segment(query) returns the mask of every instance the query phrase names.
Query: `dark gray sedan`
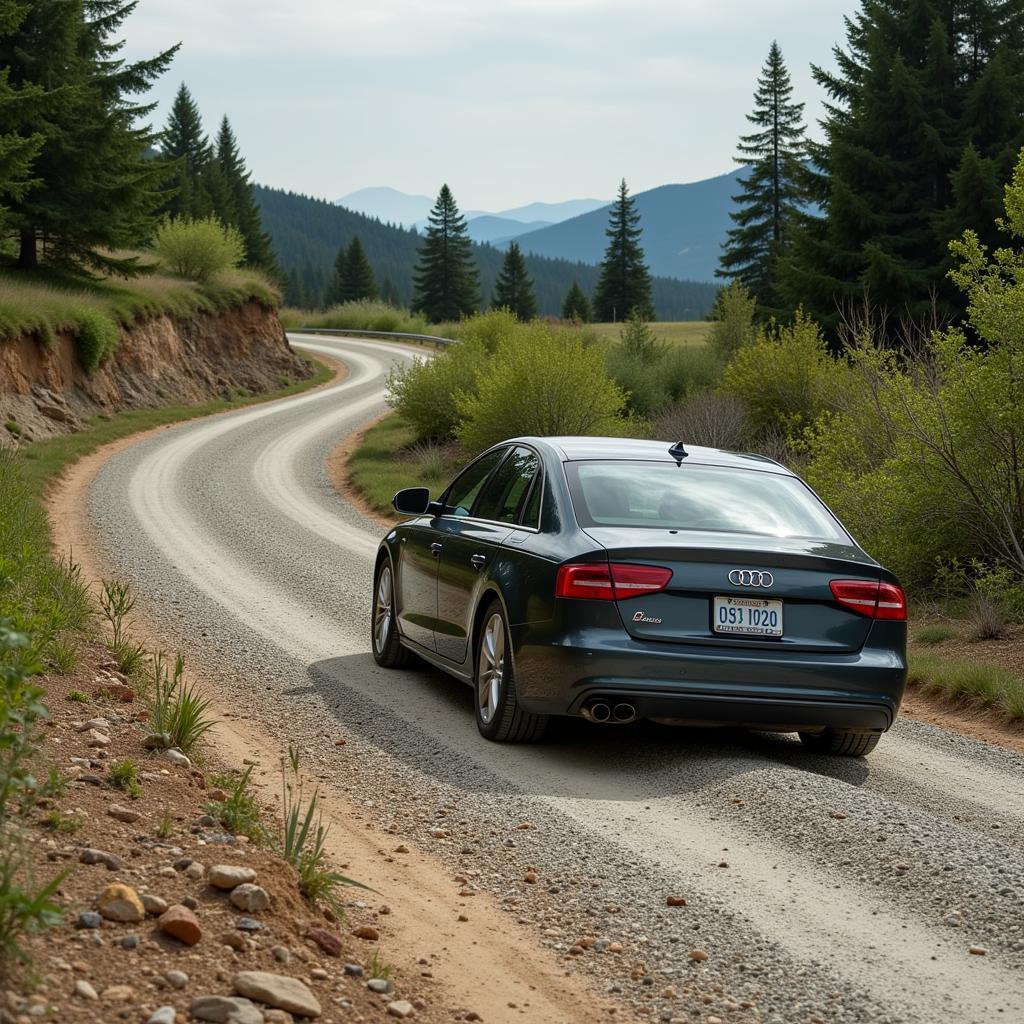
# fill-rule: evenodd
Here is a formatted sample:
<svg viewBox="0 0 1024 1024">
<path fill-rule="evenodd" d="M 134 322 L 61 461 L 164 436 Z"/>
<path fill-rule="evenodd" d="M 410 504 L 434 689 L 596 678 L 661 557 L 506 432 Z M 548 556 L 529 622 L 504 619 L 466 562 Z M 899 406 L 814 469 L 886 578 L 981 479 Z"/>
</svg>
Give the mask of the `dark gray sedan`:
<svg viewBox="0 0 1024 1024">
<path fill-rule="evenodd" d="M 871 751 L 896 718 L 906 681 L 906 599 L 897 579 L 862 550 L 810 488 L 782 465 L 764 457 L 661 442 L 589 437 L 519 438 L 496 446 L 475 459 L 435 501 L 424 487 L 400 491 L 394 498 L 396 511 L 413 517 L 387 533 L 376 558 L 371 632 L 374 658 L 385 667 L 401 667 L 417 656 L 475 687 L 477 724 L 483 736 L 500 742 L 540 739 L 550 715 L 578 716 L 608 726 L 646 718 L 661 722 L 798 732 L 804 744 L 821 753 L 861 755 Z"/>
</svg>

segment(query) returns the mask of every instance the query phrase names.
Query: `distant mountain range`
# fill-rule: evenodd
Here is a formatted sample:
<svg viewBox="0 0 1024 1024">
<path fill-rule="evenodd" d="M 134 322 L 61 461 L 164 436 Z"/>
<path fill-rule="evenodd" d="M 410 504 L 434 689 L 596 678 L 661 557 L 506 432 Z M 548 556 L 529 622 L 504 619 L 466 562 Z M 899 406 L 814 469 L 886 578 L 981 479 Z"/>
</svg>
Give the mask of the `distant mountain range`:
<svg viewBox="0 0 1024 1024">
<path fill-rule="evenodd" d="M 694 183 L 665 185 L 634 195 L 643 231 L 642 242 L 652 274 L 691 281 L 714 281 L 723 242 L 732 223 L 729 216 L 744 168 Z M 495 213 L 466 211 L 469 233 L 474 240 L 504 248 L 515 239 L 526 252 L 539 256 L 597 265 L 604 255 L 609 203 L 588 199 L 549 204 L 539 203 Z M 383 220 L 421 229 L 433 201 L 429 197 L 408 195 L 389 188 L 366 188 L 343 198 L 337 204 Z"/>
<path fill-rule="evenodd" d="M 288 273 L 293 291 L 296 283 L 301 286 L 303 303 L 320 304 L 339 249 L 358 234 L 381 286 L 388 282 L 402 304 L 408 304 L 412 296 L 412 276 L 423 237 L 414 230 L 399 227 L 320 199 L 257 186 L 254 193 L 260 207 L 264 227 L 271 236 L 283 269 Z M 574 280 L 587 292 L 592 293 L 598 279 L 597 265 L 527 254 L 527 264 L 534 281 L 541 314 L 558 316 L 565 296 Z M 658 318 L 665 320 L 705 319 L 714 301 L 717 285 L 655 276 L 653 283 L 653 296 Z M 488 303 L 503 260 L 502 250 L 494 245 L 474 243 L 474 258 L 479 270 L 484 302 Z M 530 215 L 530 206 L 520 215 Z"/>
</svg>

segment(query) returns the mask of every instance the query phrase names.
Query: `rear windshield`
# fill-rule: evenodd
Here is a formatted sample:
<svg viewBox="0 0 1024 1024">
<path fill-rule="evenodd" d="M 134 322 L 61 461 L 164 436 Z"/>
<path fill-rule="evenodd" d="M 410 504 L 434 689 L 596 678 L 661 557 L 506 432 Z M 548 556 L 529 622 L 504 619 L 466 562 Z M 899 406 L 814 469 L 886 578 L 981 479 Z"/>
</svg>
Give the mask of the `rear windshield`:
<svg viewBox="0 0 1024 1024">
<path fill-rule="evenodd" d="M 851 541 L 828 510 L 799 479 L 781 474 L 725 467 L 670 463 L 585 461 L 565 463 L 576 514 L 581 526 L 640 527 L 737 533 L 766 536 L 802 538 L 843 543 Z"/>
</svg>

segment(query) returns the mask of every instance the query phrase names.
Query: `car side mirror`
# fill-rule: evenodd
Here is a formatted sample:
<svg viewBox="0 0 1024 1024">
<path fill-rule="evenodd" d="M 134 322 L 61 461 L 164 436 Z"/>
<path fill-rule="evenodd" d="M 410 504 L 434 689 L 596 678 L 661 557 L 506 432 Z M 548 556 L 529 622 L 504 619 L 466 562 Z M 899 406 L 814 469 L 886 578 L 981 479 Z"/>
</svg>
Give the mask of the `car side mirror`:
<svg viewBox="0 0 1024 1024">
<path fill-rule="evenodd" d="M 424 487 L 412 487 L 400 490 L 394 496 L 392 504 L 397 513 L 404 515 L 417 516 L 426 514 L 430 509 L 431 505 L 429 489 Z"/>
</svg>

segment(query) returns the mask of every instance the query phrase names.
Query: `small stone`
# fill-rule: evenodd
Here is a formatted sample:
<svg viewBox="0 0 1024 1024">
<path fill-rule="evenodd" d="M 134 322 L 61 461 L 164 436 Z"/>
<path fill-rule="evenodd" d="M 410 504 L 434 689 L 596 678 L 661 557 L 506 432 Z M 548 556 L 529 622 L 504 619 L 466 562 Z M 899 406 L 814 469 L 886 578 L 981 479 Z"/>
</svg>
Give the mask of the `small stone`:
<svg viewBox="0 0 1024 1024">
<path fill-rule="evenodd" d="M 527 871 L 524 876 L 524 881 L 528 884 L 536 884 L 538 879 L 537 873 L 534 871 Z"/>
<path fill-rule="evenodd" d="M 406 1000 L 395 1000 L 387 1004 L 387 1013 L 392 1016 L 404 1019 L 413 1015 L 415 1009 L 410 1002 Z"/>
<path fill-rule="evenodd" d="M 622 953 L 623 947 L 621 943 L 617 942 L 611 942 L 608 946 L 608 952 L 615 954 Z"/>
<path fill-rule="evenodd" d="M 102 923 L 102 916 L 95 912 L 87 911 L 79 913 L 76 922 L 76 927 L 80 929 L 96 929 L 101 927 Z"/>
<path fill-rule="evenodd" d="M 393 985 L 388 979 L 380 978 L 374 978 L 369 980 L 366 984 L 367 989 L 378 994 L 387 994 L 393 991 Z"/>
<path fill-rule="evenodd" d="M 305 984 L 297 979 L 262 971 L 243 971 L 236 975 L 233 982 L 235 991 L 240 995 L 301 1016 L 318 1017 L 321 1013 L 321 1006 L 315 996 Z"/>
<path fill-rule="evenodd" d="M 172 1006 L 162 1006 L 153 1012 L 148 1019 L 146 1024 L 175 1024 L 176 1018 L 176 1009 Z"/>
<path fill-rule="evenodd" d="M 409 854 L 409 847 L 404 844 L 402 844 L 395 848 L 393 852 L 400 854 Z"/>
<path fill-rule="evenodd" d="M 294 1024 L 294 1019 L 292 1015 L 286 1011 L 275 1008 L 270 1008 L 263 1011 L 263 1016 L 264 1024 Z M 339 1003 L 343 1002 L 339 1000 Z"/>
<path fill-rule="evenodd" d="M 264 1019 L 262 1011 L 250 999 L 217 995 L 205 995 L 193 998 L 189 1009 L 193 1018 L 218 1024 L 262 1024 Z"/>
<path fill-rule="evenodd" d="M 469 920 L 468 916 L 462 913 L 460 913 L 457 918 L 458 921 L 462 923 L 468 922 Z"/>
<path fill-rule="evenodd" d="M 249 867 L 220 864 L 209 866 L 206 872 L 206 877 L 209 884 L 216 888 L 229 891 L 240 885 L 254 882 L 257 877 L 257 872 Z"/>
<path fill-rule="evenodd" d="M 686 898 L 677 896 L 670 895 L 666 897 L 666 904 L 671 907 L 682 907 L 688 905 Z"/>
<path fill-rule="evenodd" d="M 121 884 L 113 884 L 106 887 L 97 902 L 97 909 L 104 918 L 114 921 L 128 923 L 136 923 L 142 921 L 145 916 L 145 908 L 137 893 L 131 887 Z"/>
<path fill-rule="evenodd" d="M 218 820 L 211 815 L 205 814 L 196 820 L 196 825 L 202 828 L 211 828 L 217 826 Z"/>
<path fill-rule="evenodd" d="M 346 963 L 343 967 L 343 971 L 345 975 L 355 977 L 362 977 L 364 974 L 364 969 L 360 964 Z"/>
<path fill-rule="evenodd" d="M 242 883 L 230 891 L 229 900 L 237 909 L 252 913 L 264 910 L 270 905 L 270 897 L 266 890 L 259 886 L 248 883 Z"/>
<path fill-rule="evenodd" d="M 108 870 L 117 871 L 123 868 L 123 861 L 118 857 L 108 852 L 96 849 L 88 848 L 82 850 L 79 856 L 79 862 L 90 865 L 97 864 L 103 864 Z"/>
<path fill-rule="evenodd" d="M 108 987 L 101 994 L 101 999 L 106 1002 L 127 1002 L 135 999 L 136 992 L 131 986 L 122 984 Z"/>
<path fill-rule="evenodd" d="M 188 908 L 179 904 L 170 907 L 159 917 L 157 923 L 160 930 L 188 945 L 194 945 L 199 942 L 202 936 L 201 926 L 195 914 Z"/>
<path fill-rule="evenodd" d="M 76 732 L 88 732 L 94 730 L 106 733 L 110 731 L 110 722 L 104 718 L 95 718 L 75 725 Z"/>
<path fill-rule="evenodd" d="M 446 838 L 450 835 L 449 831 L 441 828 L 436 828 L 431 831 L 431 837 L 438 839 Z"/>
<path fill-rule="evenodd" d="M 192 764 L 189 758 L 181 751 L 175 748 L 170 748 L 161 753 L 162 758 L 174 764 L 190 769 Z"/>
<path fill-rule="evenodd" d="M 143 893 L 139 897 L 145 910 L 149 914 L 159 916 L 168 909 L 168 904 L 166 900 L 156 895 Z"/>
<path fill-rule="evenodd" d="M 140 943 L 140 938 L 136 935 L 126 935 L 120 941 L 120 945 L 122 948 L 130 950 L 138 947 Z"/>
<path fill-rule="evenodd" d="M 197 911 L 199 907 L 198 900 L 192 896 L 184 896 L 181 901 L 182 905 L 193 911 Z"/>
<path fill-rule="evenodd" d="M 185 988 L 189 983 L 189 978 L 188 974 L 180 970 L 169 970 L 162 976 L 172 988 L 180 990 Z"/>
<path fill-rule="evenodd" d="M 127 823 L 134 823 L 141 819 L 142 815 L 137 811 L 119 804 L 113 804 L 108 807 L 108 814 L 117 820 Z"/>
<path fill-rule="evenodd" d="M 520 824 L 516 826 L 517 830 L 531 830 L 535 828 L 535 825 L 531 822 L 527 821 Z"/>
<path fill-rule="evenodd" d="M 377 941 L 380 937 L 379 931 L 374 927 L 367 925 L 363 925 L 353 930 L 351 934 L 355 937 L 369 941 Z"/>
<path fill-rule="evenodd" d="M 91 748 L 103 748 L 108 747 L 111 741 L 109 736 L 95 729 L 91 729 L 86 733 L 87 746 Z"/>
<path fill-rule="evenodd" d="M 306 931 L 305 936 L 316 944 L 326 954 L 333 957 L 340 957 L 342 949 L 340 937 L 336 933 L 320 928 L 311 928 Z"/>
<path fill-rule="evenodd" d="M 310 972 L 310 977 L 314 980 L 323 981 L 328 980 L 330 976 L 328 971 L 322 968 L 313 968 Z"/>
<path fill-rule="evenodd" d="M 969 947 L 968 951 L 971 955 L 984 956 L 988 954 L 988 949 L 985 947 L 974 945 Z"/>
<path fill-rule="evenodd" d="M 704 951 L 699 949 L 695 949 L 688 952 L 688 957 L 692 960 L 698 962 L 703 962 L 708 960 L 708 954 Z"/>
<path fill-rule="evenodd" d="M 236 918 L 235 927 L 240 930 L 253 932 L 262 930 L 262 924 L 258 921 L 250 917 L 244 916 Z"/>
<path fill-rule="evenodd" d="M 845 820 L 848 816 L 845 812 L 839 811 L 832 811 L 830 815 L 831 818 L 839 820 Z"/>
<path fill-rule="evenodd" d="M 93 986 L 87 980 L 80 979 L 75 981 L 74 990 L 74 995 L 84 999 L 95 1001 L 99 998 L 98 994 Z"/>
<path fill-rule="evenodd" d="M 167 734 L 152 734 L 147 736 L 143 740 L 143 748 L 149 750 L 160 750 L 169 748 L 172 742 L 170 738 Z"/>
<path fill-rule="evenodd" d="M 277 962 L 284 964 L 288 964 L 291 960 L 291 952 L 287 947 L 281 946 L 276 946 L 271 949 L 272 955 Z"/>
<path fill-rule="evenodd" d="M 205 868 L 201 863 L 193 862 L 186 867 L 182 873 L 191 880 L 196 881 L 201 880 L 205 874 Z"/>
</svg>

